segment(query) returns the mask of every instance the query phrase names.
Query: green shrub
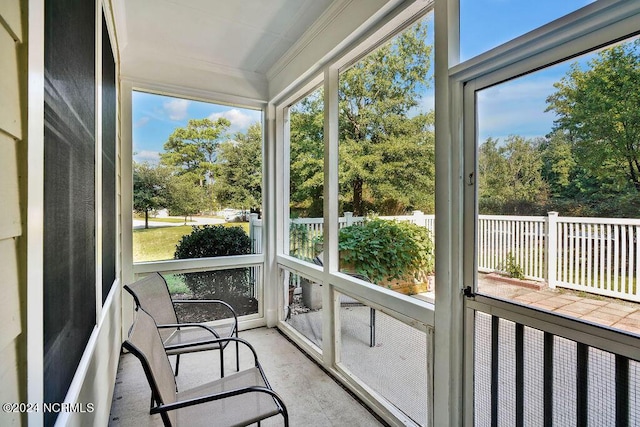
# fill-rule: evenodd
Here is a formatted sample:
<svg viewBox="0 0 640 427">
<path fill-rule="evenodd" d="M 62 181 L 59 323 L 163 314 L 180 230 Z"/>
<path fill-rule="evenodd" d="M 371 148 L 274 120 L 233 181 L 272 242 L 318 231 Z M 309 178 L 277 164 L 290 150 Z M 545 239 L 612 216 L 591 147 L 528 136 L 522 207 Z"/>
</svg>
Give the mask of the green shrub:
<svg viewBox="0 0 640 427">
<path fill-rule="evenodd" d="M 183 236 L 178 244 L 174 255 L 174 259 L 187 259 L 249 254 L 251 250 L 251 242 L 249 237 L 241 227 L 227 227 L 220 225 L 205 225 L 203 226 L 194 226 L 191 234 Z M 196 299 L 220 299 L 227 300 L 235 296 L 242 295 L 249 296 L 251 289 L 250 268 L 236 268 L 232 269 L 205 272 L 189 273 L 184 274 L 184 280 Z"/>
<path fill-rule="evenodd" d="M 420 272 L 432 273 L 434 269 L 434 246 L 428 229 L 409 222 L 402 222 L 379 219 L 367 220 L 363 225 L 354 225 L 341 229 L 339 233 L 339 246 L 341 261 L 344 265 L 352 266 L 357 273 L 365 276 L 375 284 L 385 280 L 405 279 L 409 276 L 416 277 Z"/>
</svg>

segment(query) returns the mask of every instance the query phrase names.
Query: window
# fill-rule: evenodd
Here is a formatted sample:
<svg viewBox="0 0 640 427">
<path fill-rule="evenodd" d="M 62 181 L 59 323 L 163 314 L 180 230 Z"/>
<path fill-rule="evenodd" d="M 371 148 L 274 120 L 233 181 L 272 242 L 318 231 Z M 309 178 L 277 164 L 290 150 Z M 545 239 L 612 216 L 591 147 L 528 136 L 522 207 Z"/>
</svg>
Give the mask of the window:
<svg viewBox="0 0 640 427">
<path fill-rule="evenodd" d="M 138 262 L 202 258 L 262 253 L 262 128 L 260 111 L 214 104 L 135 91 L 133 97 L 133 208 L 133 262 Z M 172 295 L 179 295 L 179 299 L 223 299 L 236 308 L 238 315 L 257 314 L 262 273 L 261 266 L 234 268 L 214 267 L 201 271 L 165 275 Z M 202 320 L 202 313 L 196 311 L 185 318 Z"/>
<path fill-rule="evenodd" d="M 311 262 L 322 252 L 324 216 L 324 126 L 324 97 L 322 88 L 318 88 L 289 107 L 289 166 L 288 194 L 289 202 L 289 245 L 285 248 L 285 252 L 299 259 Z"/>
<path fill-rule="evenodd" d="M 433 228 L 435 179 L 434 160 L 433 46 L 433 12 L 340 73 L 339 90 L 339 242 L 341 270 L 362 279 L 411 294 L 426 293 L 433 290 L 431 285 L 434 268 Z"/>
<path fill-rule="evenodd" d="M 44 402 L 63 402 L 87 343 L 96 323 L 96 188 L 95 177 L 96 139 L 95 130 L 96 124 L 95 1 L 76 4 L 69 2 L 48 2 L 45 6 L 45 23 L 44 174 L 44 231 L 43 276 Z M 45 425 L 53 425 L 58 414 L 46 413 Z"/>
<path fill-rule="evenodd" d="M 179 240 L 192 231 L 192 226 L 212 225 L 241 227 L 248 236 L 251 232 L 250 227 L 251 212 L 260 217 L 262 200 L 262 138 L 261 115 L 259 111 L 225 106 L 140 92 L 133 92 L 134 198 L 134 262 L 152 261 L 173 259 Z M 251 246 L 247 253 L 260 250 Z"/>
<path fill-rule="evenodd" d="M 113 54 L 106 23 L 103 16 L 102 23 L 102 298 L 103 304 L 116 278 L 116 229 L 117 225 L 116 198 L 116 77 L 116 69 Z"/>
</svg>

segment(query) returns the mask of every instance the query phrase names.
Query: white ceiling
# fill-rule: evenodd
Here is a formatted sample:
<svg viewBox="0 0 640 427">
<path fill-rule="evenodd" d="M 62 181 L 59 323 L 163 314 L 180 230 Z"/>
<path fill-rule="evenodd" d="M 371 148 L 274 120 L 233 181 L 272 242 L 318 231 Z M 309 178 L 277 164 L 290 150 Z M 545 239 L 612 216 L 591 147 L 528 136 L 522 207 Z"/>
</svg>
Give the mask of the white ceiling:
<svg viewBox="0 0 640 427">
<path fill-rule="evenodd" d="M 244 78 L 263 78 L 274 65 L 300 38 L 335 0 L 115 0 L 114 5 L 115 22 L 119 41 L 121 66 L 124 74 L 127 74 L 128 64 L 143 60 L 148 64 L 177 64 Z"/>
</svg>

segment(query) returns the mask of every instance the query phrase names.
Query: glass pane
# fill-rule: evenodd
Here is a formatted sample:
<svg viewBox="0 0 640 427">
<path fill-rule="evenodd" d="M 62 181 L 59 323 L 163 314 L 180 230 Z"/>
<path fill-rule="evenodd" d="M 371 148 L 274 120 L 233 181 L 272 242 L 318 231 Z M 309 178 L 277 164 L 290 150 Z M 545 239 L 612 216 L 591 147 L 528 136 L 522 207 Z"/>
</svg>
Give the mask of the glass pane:
<svg viewBox="0 0 640 427">
<path fill-rule="evenodd" d="M 290 138 L 288 147 L 290 160 L 289 167 L 289 244 L 285 251 L 290 255 L 305 261 L 312 261 L 322 252 L 323 218 L 324 148 L 324 98 L 322 86 L 291 106 L 289 110 Z M 316 262 L 322 260 L 318 258 Z"/>
<path fill-rule="evenodd" d="M 640 290 L 637 284 L 640 271 L 640 149 L 636 143 L 640 131 L 640 117 L 637 106 L 640 100 L 640 41 L 634 39 L 530 74 L 477 92 L 478 176 L 478 288 L 480 292 L 639 334 L 640 331 Z"/>
<path fill-rule="evenodd" d="M 237 242 L 237 251 L 227 251 L 226 255 L 261 252 L 261 223 L 259 219 L 262 201 L 262 136 L 260 111 L 225 106 L 140 92 L 133 92 L 133 131 L 134 211 L 133 262 L 164 260 L 179 258 L 175 248 L 183 236 L 191 234 L 194 226 L 208 226 L 217 227 L 240 226 L 246 235 L 251 237 L 249 248 L 244 247 L 245 238 L 237 236 L 243 242 Z M 219 256 L 221 252 L 200 256 Z"/>
<path fill-rule="evenodd" d="M 581 8 L 593 2 L 595 0 L 569 0 L 557 1 L 553 0 L 523 1 L 468 0 L 460 0 L 460 40 L 461 60 L 464 61 L 500 45 L 565 15 Z"/>
<path fill-rule="evenodd" d="M 365 280 L 409 294 L 428 294 L 434 270 L 433 226 L 435 177 L 434 166 L 433 31 L 433 13 L 430 14 L 340 74 L 339 89 L 339 242 L 341 270 Z"/>
</svg>

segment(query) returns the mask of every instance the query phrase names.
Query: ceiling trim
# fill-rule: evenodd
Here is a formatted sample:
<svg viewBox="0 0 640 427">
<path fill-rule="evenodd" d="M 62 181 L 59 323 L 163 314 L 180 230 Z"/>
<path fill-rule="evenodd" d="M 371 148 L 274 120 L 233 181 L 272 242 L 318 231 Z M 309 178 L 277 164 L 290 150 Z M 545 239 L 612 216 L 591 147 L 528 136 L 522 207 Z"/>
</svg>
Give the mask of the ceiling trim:
<svg viewBox="0 0 640 427">
<path fill-rule="evenodd" d="M 302 36 L 281 58 L 277 60 L 271 68 L 267 71 L 266 76 L 268 80 L 270 80 L 285 69 L 290 62 L 296 57 L 317 37 L 321 34 L 324 29 L 330 25 L 353 1 L 354 0 L 335 0 L 322 14 Z"/>
<path fill-rule="evenodd" d="M 129 83 L 133 90 L 169 96 L 210 103 L 229 105 L 230 106 L 261 110 L 266 106 L 267 101 L 242 96 L 234 95 L 213 90 L 209 90 L 172 84 L 149 79 L 122 75 L 121 80 Z"/>
</svg>

